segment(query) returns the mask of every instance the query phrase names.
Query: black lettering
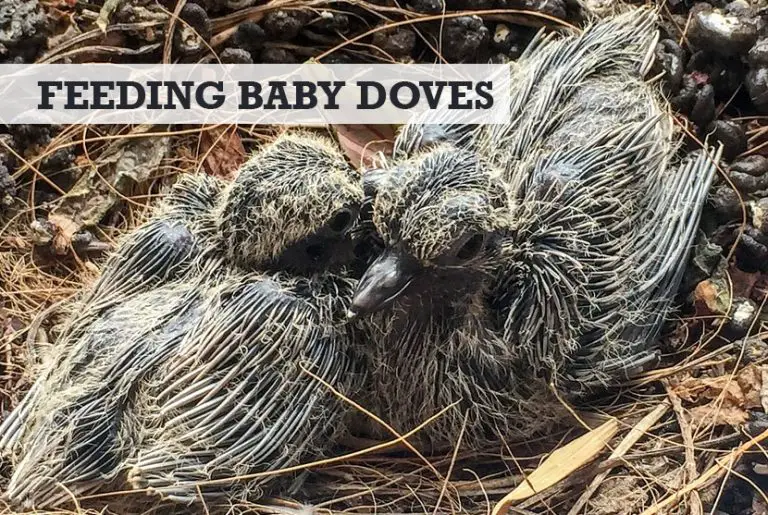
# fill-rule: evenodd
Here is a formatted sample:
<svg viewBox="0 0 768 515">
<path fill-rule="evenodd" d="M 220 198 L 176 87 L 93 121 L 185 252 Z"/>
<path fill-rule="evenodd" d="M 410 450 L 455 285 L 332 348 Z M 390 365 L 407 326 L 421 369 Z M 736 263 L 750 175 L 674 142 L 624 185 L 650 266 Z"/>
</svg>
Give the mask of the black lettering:
<svg viewBox="0 0 768 515">
<path fill-rule="evenodd" d="M 115 108 L 123 110 L 135 109 L 139 107 L 144 103 L 146 96 L 144 88 L 140 83 L 133 81 L 120 81 L 117 83 L 118 93 L 118 102 Z M 129 97 L 129 88 L 132 88 L 135 94 L 135 99 L 132 103 Z"/>
<path fill-rule="evenodd" d="M 238 109 L 257 109 L 261 107 L 263 102 L 261 96 L 262 87 L 259 82 L 247 81 L 239 81 L 238 85 L 240 89 L 240 101 L 238 105 Z"/>
<path fill-rule="evenodd" d="M 53 109 L 53 105 L 49 101 L 55 96 L 55 92 L 50 89 L 54 86 L 57 90 L 61 90 L 63 87 L 62 81 L 39 81 L 38 85 L 41 89 L 41 103 L 37 105 L 37 109 L 45 110 L 49 110 Z"/>
<path fill-rule="evenodd" d="M 416 106 L 419 101 L 420 95 L 418 87 L 413 83 L 405 81 L 401 81 L 396 83 L 395 83 L 390 91 L 390 102 L 396 107 L 400 109 L 410 109 Z M 400 92 L 404 89 L 410 90 L 410 100 L 406 102 L 400 100 Z"/>
<path fill-rule="evenodd" d="M 162 109 L 163 105 L 159 101 L 159 88 L 163 83 L 159 81 L 148 81 L 146 84 L 149 89 L 149 101 L 146 105 L 146 109 L 158 110 Z"/>
<path fill-rule="evenodd" d="M 270 92 L 267 101 L 264 105 L 264 109 L 290 109 L 290 105 L 284 88 L 288 85 L 286 81 L 269 81 Z M 277 104 L 274 102 L 280 102 Z"/>
<path fill-rule="evenodd" d="M 327 81 L 319 81 L 318 84 L 328 98 L 328 102 L 324 106 L 325 109 L 339 109 L 339 105 L 336 101 L 336 98 L 341 88 L 345 86 L 345 81 L 335 81 L 331 82 Z"/>
<path fill-rule="evenodd" d="M 488 109 L 492 107 L 494 103 L 494 99 L 490 93 L 493 87 L 492 81 L 482 81 L 477 83 L 475 90 L 477 94 L 482 97 L 486 101 L 480 100 L 475 100 L 475 109 Z"/>
<path fill-rule="evenodd" d="M 379 108 L 385 103 L 386 97 L 386 92 L 384 86 L 377 82 L 371 81 L 358 81 L 357 84 L 360 89 L 361 97 L 360 103 L 356 107 L 363 110 L 371 110 Z M 378 95 L 378 99 L 373 103 L 370 102 L 369 97 L 369 88 L 374 88 L 374 90 Z"/>
<path fill-rule="evenodd" d="M 299 109 L 312 109 L 316 107 L 318 103 L 316 93 L 317 87 L 314 83 L 306 81 L 295 81 L 294 85 L 296 89 L 296 95 L 294 108 Z"/>
<path fill-rule="evenodd" d="M 191 81 L 182 81 L 180 87 L 178 83 L 169 81 L 166 81 L 167 91 L 168 92 L 167 99 L 165 106 L 166 109 L 176 109 L 176 103 L 172 100 L 174 99 L 180 103 L 184 109 L 190 109 L 191 101 L 191 87 L 195 84 Z M 185 89 L 182 91 L 181 87 Z"/>
<path fill-rule="evenodd" d="M 437 109 L 444 88 L 449 84 L 445 81 L 436 81 L 432 82 L 428 81 L 420 81 L 419 84 L 423 90 L 430 109 Z M 432 89 L 433 84 L 437 88 L 436 95 Z"/>
<path fill-rule="evenodd" d="M 467 93 L 472 87 L 472 83 L 468 81 L 459 81 L 451 83 L 451 102 L 448 109 L 471 109 L 472 105 L 471 101 L 467 100 L 463 103 L 461 101 L 465 98 Z M 461 91 L 461 88 L 464 88 L 468 91 Z"/>
<path fill-rule="evenodd" d="M 212 81 L 205 81 L 199 85 L 196 91 L 196 100 L 197 104 L 207 109 L 216 109 L 221 107 L 225 101 L 225 96 L 222 92 L 223 88 L 223 83 L 219 81 L 216 82 Z M 212 103 L 205 99 L 205 92 L 207 88 L 212 88 L 219 93 L 212 95 Z"/>
<path fill-rule="evenodd" d="M 88 82 L 84 81 L 74 81 L 70 82 L 67 82 L 67 100 L 65 104 L 65 109 L 82 110 L 90 108 L 87 100 L 83 100 L 82 103 L 76 103 L 77 100 L 83 97 L 83 93 L 88 89 Z M 81 87 L 81 91 L 77 90 Z"/>
<path fill-rule="evenodd" d="M 91 109 L 113 109 L 115 104 L 113 99 L 109 98 L 109 94 L 114 88 L 114 82 L 106 81 L 91 81 L 91 87 L 93 91 Z M 105 104 L 102 100 L 108 100 Z"/>
</svg>

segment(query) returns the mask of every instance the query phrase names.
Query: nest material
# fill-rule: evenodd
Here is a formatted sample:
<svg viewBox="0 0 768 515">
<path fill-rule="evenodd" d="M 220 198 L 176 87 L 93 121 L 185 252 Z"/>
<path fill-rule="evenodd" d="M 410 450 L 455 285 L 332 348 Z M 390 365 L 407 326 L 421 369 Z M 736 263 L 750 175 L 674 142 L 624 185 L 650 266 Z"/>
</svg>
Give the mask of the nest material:
<svg viewBox="0 0 768 515">
<path fill-rule="evenodd" d="M 750 416 L 743 400 L 761 389 L 738 380 L 746 369 L 765 364 L 765 328 L 753 324 L 757 337 L 727 343 L 723 335 L 727 315 L 702 320 L 691 316 L 678 322 L 678 332 L 666 340 L 669 356 L 656 369 L 624 387 L 620 398 L 596 399 L 590 407 L 596 412 L 609 414 L 622 420 L 621 430 L 610 446 L 616 449 L 643 417 L 662 410 L 652 425 L 619 459 L 603 454 L 594 464 L 570 476 L 564 482 L 516 505 L 520 511 L 565 513 L 576 504 L 584 505 L 579 513 L 639 513 L 642 508 L 672 498 L 670 513 L 692 513 L 700 501 L 705 507 L 719 499 L 741 502 L 751 486 L 733 487 L 733 478 L 750 471 L 752 459 L 761 460 L 754 444 L 748 451 L 752 456 L 737 451 L 743 421 Z M 302 503 L 290 500 L 265 500 L 257 505 L 245 502 L 228 506 L 233 512 L 305 513 L 307 504 L 315 504 L 319 513 L 356 507 L 361 511 L 391 511 L 484 513 L 534 469 L 549 452 L 574 437 L 578 429 L 551 434 L 541 440 L 519 444 L 512 442 L 480 452 L 465 453 L 460 444 L 438 455 L 419 456 L 401 442 L 382 448 L 369 441 L 348 441 L 345 450 L 356 455 L 311 466 Z M 3 399 L 6 412 L 29 387 L 35 362 L 48 354 L 48 340 L 56 340 L 56 310 L 46 309 L 92 283 L 96 274 L 92 262 L 78 258 L 54 261 L 34 259 L 28 225 L 43 206 L 33 195 L 9 223 L 4 222 L 0 260 L 4 282 Z M 126 220 L 115 217 L 98 231 L 107 242 L 135 224 L 147 205 L 153 202 L 157 183 L 180 172 L 194 172 L 203 168 L 211 149 L 199 144 L 213 131 L 216 143 L 236 132 L 210 127 L 189 129 L 186 137 L 153 130 L 139 137 L 175 136 L 175 153 L 151 176 L 149 191 L 120 192 L 120 198 L 130 209 Z M 101 134 L 82 127 L 69 127 L 28 160 L 34 170 L 22 184 L 25 189 L 51 180 L 35 169 L 56 150 L 87 142 L 88 160 L 75 165 L 86 171 L 110 138 L 134 137 L 129 127 L 113 127 Z M 93 48 L 67 43 L 50 51 L 47 59 L 109 55 L 117 47 Z M 234 27 L 236 22 L 263 11 L 250 14 L 235 13 L 216 21 L 217 35 Z M 164 24 L 125 21 L 119 31 L 152 31 Z M 690 396 L 683 398 L 674 386 L 691 379 L 700 380 L 699 388 L 682 388 Z M 263 134 L 241 127 L 236 131 L 243 139 L 264 140 Z M 112 511 L 122 511 L 121 495 L 111 498 Z M 143 512 L 167 513 L 168 507 L 148 506 Z M 152 49 L 142 46 L 134 55 L 140 55 Z M 203 512 L 216 506 L 191 508 Z M 81 506 L 99 501 L 82 499 Z M 372 51 L 374 59 L 382 57 L 380 51 Z M 600 487 L 595 479 L 607 475 Z M 738 468 L 738 459 L 750 466 Z M 376 11 L 380 6 L 365 4 Z M 419 17 L 407 12 L 410 20 Z M 386 31 L 386 23 L 376 33 Z"/>
</svg>

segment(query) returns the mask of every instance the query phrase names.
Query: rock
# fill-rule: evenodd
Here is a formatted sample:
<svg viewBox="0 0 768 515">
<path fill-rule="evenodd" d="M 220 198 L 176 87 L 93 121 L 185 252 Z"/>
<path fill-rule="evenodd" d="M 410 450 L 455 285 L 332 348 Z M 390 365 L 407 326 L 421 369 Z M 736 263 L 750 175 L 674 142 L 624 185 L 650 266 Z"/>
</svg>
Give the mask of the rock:
<svg viewBox="0 0 768 515">
<path fill-rule="evenodd" d="M 294 39 L 305 25 L 309 22 L 311 15 L 303 11 L 291 10 L 281 10 L 270 11 L 263 19 L 262 24 L 264 30 L 269 38 L 275 40 L 288 41 Z"/>
<path fill-rule="evenodd" d="M 223 64 L 253 64 L 253 60 L 251 54 L 247 51 L 243 49 L 230 47 L 225 49 L 219 54 L 219 58 Z"/>
<path fill-rule="evenodd" d="M 683 77 L 685 66 L 685 52 L 674 40 L 666 39 L 661 41 L 656 45 L 655 52 L 655 58 L 653 74 L 654 76 L 664 71 L 664 82 L 665 94 L 670 95 L 677 94 L 682 84 Z"/>
<path fill-rule="evenodd" d="M 744 83 L 754 106 L 762 114 L 768 114 L 768 67 L 751 68 L 745 78 Z"/>
<path fill-rule="evenodd" d="M 396 58 L 404 57 L 410 55 L 416 43 L 416 34 L 410 27 L 404 26 L 400 26 L 375 32 L 372 39 L 372 44 L 389 55 Z"/>
<path fill-rule="evenodd" d="M 22 52 L 26 57 L 32 57 L 38 49 L 45 42 L 48 25 L 46 14 L 38 0 L 0 0 L 0 49 L 5 49 L 2 53 L 15 55 Z"/>
<path fill-rule="evenodd" d="M 753 227 L 747 226 L 744 231 L 739 242 L 736 253 L 737 262 L 740 268 L 747 271 L 768 270 L 768 238 Z"/>
<path fill-rule="evenodd" d="M 433 14 L 438 14 L 444 11 L 445 7 L 443 0 L 410 0 L 407 5 L 415 11 L 420 13 Z"/>
<path fill-rule="evenodd" d="M 491 43 L 492 47 L 506 56 L 513 59 L 517 59 L 525 49 L 527 45 L 529 37 L 529 31 L 520 27 L 503 23 L 498 23 L 495 28 Z"/>
<path fill-rule="evenodd" d="M 751 327 L 758 312 L 756 303 L 749 299 L 741 298 L 734 299 L 728 326 L 732 337 L 742 337 L 748 334 Z"/>
<path fill-rule="evenodd" d="M 760 38 L 749 51 L 747 55 L 747 62 L 751 68 L 756 68 L 768 66 L 768 38 Z"/>
<path fill-rule="evenodd" d="M 12 175 L 13 168 L 12 165 L 13 160 L 5 153 L 0 153 L 0 214 L 11 204 L 13 197 L 17 194 L 16 185 Z"/>
<path fill-rule="evenodd" d="M 470 61 L 475 58 L 479 51 L 490 39 L 489 32 L 483 23 L 482 19 L 476 16 L 466 16 L 446 20 L 443 27 L 442 40 L 452 44 L 443 45 L 442 50 L 443 54 L 447 60 L 451 61 L 464 62 Z"/>
<path fill-rule="evenodd" d="M 746 151 L 748 144 L 746 134 L 741 126 L 735 122 L 723 120 L 716 120 L 707 126 L 706 131 L 710 142 L 723 144 L 723 159 L 730 161 L 740 154 Z"/>
<path fill-rule="evenodd" d="M 179 16 L 183 23 L 177 23 L 175 29 L 173 41 L 174 50 L 183 55 L 192 55 L 203 50 L 207 49 L 212 33 L 211 23 L 204 8 L 197 4 L 188 3 L 184 5 Z"/>
<path fill-rule="evenodd" d="M 744 84 L 747 88 L 752 103 L 759 112 L 763 114 L 768 114 L 768 67 L 762 67 L 758 68 L 751 68 L 744 79 Z"/>
<path fill-rule="evenodd" d="M 708 82 L 707 76 L 697 72 L 694 72 L 683 76 L 682 86 L 676 95 L 670 99 L 670 103 L 674 109 L 684 114 L 688 115 L 692 122 L 700 127 L 705 126 L 714 118 L 715 112 L 714 89 Z"/>
<path fill-rule="evenodd" d="M 294 64 L 299 62 L 293 53 L 285 49 L 279 48 L 265 48 L 260 55 L 261 62 L 265 63 L 282 64 Z"/>
<path fill-rule="evenodd" d="M 233 46 L 247 51 L 252 55 L 256 55 L 260 52 L 267 37 L 265 31 L 257 23 L 248 21 L 240 24 L 232 38 L 231 42 Z"/>
<path fill-rule="evenodd" d="M 721 185 L 716 188 L 709 197 L 708 202 L 713 208 L 715 212 L 721 220 L 733 220 L 741 217 L 742 210 L 741 205 L 741 201 L 737 193 L 728 185 Z"/>
<path fill-rule="evenodd" d="M 755 229 L 764 235 L 768 237 L 768 198 L 761 198 L 760 200 L 749 202 L 749 210 L 751 218 L 751 222 Z"/>
<path fill-rule="evenodd" d="M 692 15 L 688 33 L 688 37 L 691 43 L 698 48 L 715 53 L 724 57 L 730 57 L 745 53 L 755 44 L 758 35 L 756 26 L 742 16 L 725 12 L 719 9 L 714 9 L 708 4 L 703 3 L 697 5 L 692 11 Z"/>
<path fill-rule="evenodd" d="M 340 12 L 324 11 L 320 11 L 318 20 L 312 24 L 312 27 L 321 31 L 327 32 L 344 34 L 348 32 L 350 28 L 350 20 L 348 15 Z"/>
<path fill-rule="evenodd" d="M 566 18 L 566 4 L 564 0 L 500 0 L 499 7 L 510 9 L 516 9 L 534 11 L 550 15 L 562 19 Z"/>
<path fill-rule="evenodd" d="M 768 159 L 759 155 L 751 155 L 743 158 L 731 164 L 728 173 L 730 178 L 734 185 L 740 192 L 748 194 L 763 190 L 768 190 Z"/>
</svg>

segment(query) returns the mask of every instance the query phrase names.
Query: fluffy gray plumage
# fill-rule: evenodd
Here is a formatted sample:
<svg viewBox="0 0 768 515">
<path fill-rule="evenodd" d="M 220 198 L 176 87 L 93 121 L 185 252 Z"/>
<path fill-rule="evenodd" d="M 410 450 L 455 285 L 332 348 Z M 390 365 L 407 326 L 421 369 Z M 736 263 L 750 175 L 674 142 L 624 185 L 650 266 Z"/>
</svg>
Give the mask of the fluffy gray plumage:
<svg viewBox="0 0 768 515">
<path fill-rule="evenodd" d="M 655 361 L 655 341 L 676 292 L 715 166 L 704 154 L 676 162 L 677 137 L 666 105 L 641 77 L 655 42 L 655 13 L 642 8 L 590 26 L 580 35 L 537 39 L 513 69 L 512 113 L 508 125 L 478 127 L 471 136 L 432 145 L 420 145 L 423 129 L 407 127 L 396 146 L 403 152 L 380 177 L 373 206 L 373 221 L 388 247 L 362 278 L 353 302 L 352 314 L 375 312 L 370 318 L 377 342 L 370 351 L 373 411 L 388 417 L 398 430 L 406 431 L 453 402 L 459 407 L 421 431 L 423 442 L 451 446 L 465 425 L 464 446 L 489 445 L 510 437 L 526 437 L 567 415 L 551 393 L 550 383 L 565 397 L 573 399 L 633 374 Z"/>
<path fill-rule="evenodd" d="M 359 178 L 329 141 L 306 134 L 284 135 L 249 160 L 231 185 L 205 176 L 188 177 L 179 182 L 155 217 L 129 235 L 108 263 L 95 287 L 82 298 L 57 347 L 58 353 L 22 402 L 0 427 L 0 447 L 13 462 L 13 473 L 5 497 L 16 506 L 52 509 L 99 488 L 146 488 L 169 499 L 188 502 L 203 496 L 232 498 L 263 487 L 271 478 L 207 486 L 201 482 L 278 469 L 321 454 L 330 444 L 341 409 L 340 400 L 306 370 L 342 391 L 352 391 L 360 380 L 351 363 L 353 336 L 350 324 L 339 324 L 354 288 L 339 257 L 351 255 L 350 232 L 364 196 Z"/>
</svg>

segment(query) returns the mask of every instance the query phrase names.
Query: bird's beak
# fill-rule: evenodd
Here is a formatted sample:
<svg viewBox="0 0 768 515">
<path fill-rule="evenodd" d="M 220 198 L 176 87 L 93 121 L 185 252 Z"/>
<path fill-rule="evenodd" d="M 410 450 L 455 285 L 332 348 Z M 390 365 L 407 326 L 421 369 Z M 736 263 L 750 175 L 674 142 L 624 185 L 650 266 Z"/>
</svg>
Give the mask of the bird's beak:
<svg viewBox="0 0 768 515">
<path fill-rule="evenodd" d="M 416 274 L 418 267 L 409 260 L 398 255 L 388 250 L 373 262 L 363 275 L 354 294 L 351 305 L 347 313 L 348 318 L 354 318 L 360 315 L 375 312 L 387 306 L 404 292 L 412 282 Z"/>
</svg>

